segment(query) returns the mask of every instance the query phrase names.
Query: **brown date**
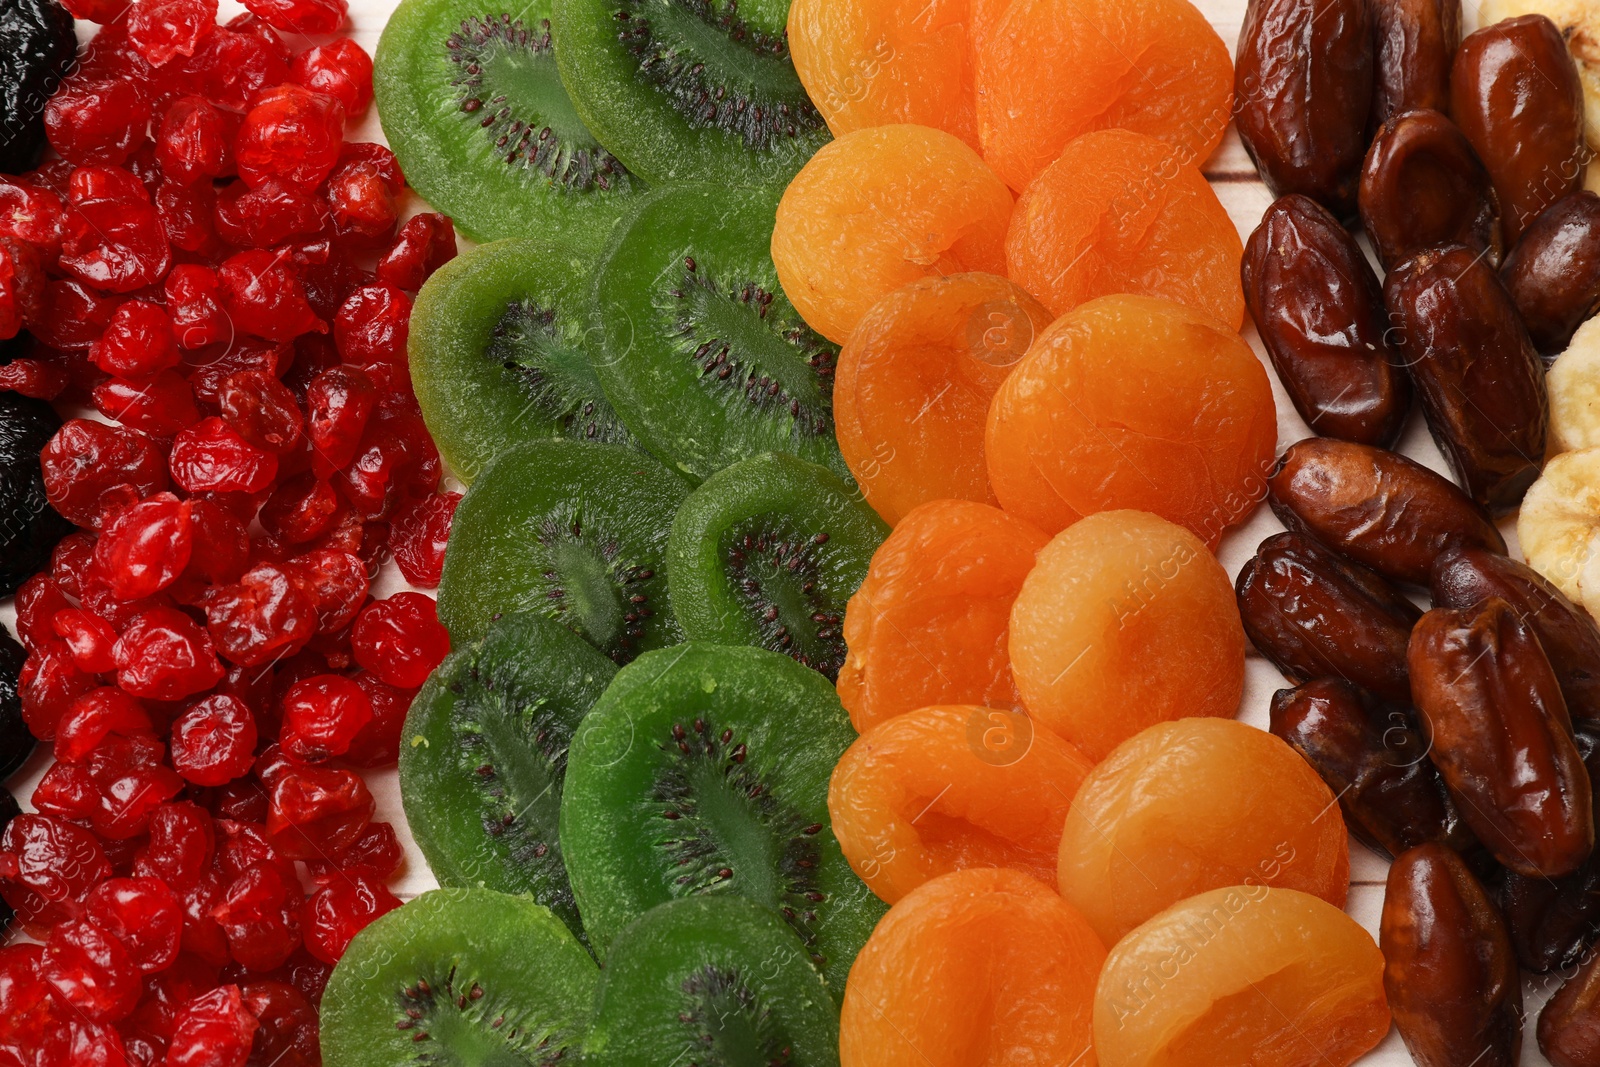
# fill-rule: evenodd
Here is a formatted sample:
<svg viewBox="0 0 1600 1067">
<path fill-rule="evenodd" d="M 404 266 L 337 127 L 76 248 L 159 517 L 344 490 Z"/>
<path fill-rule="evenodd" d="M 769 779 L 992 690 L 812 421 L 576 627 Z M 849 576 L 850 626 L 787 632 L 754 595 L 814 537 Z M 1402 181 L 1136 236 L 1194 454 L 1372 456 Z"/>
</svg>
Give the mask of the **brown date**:
<svg viewBox="0 0 1600 1067">
<path fill-rule="evenodd" d="M 1401 432 L 1410 407 L 1410 380 L 1392 357 L 1385 336 L 1387 324 L 1379 280 L 1352 237 L 1326 209 L 1309 197 L 1289 194 L 1273 203 L 1246 245 L 1241 271 L 1246 302 L 1282 383 L 1303 420 L 1318 434 L 1382 446 L 1391 445 Z"/>
<path fill-rule="evenodd" d="M 1543 368 L 1519 315 L 1496 271 L 1477 252 L 1459 244 L 1422 252 L 1392 271 L 1385 280 L 1385 299 L 1401 335 L 1398 345 L 1419 395 L 1433 437 L 1470 496 L 1495 514 L 1514 509 L 1540 472 L 1545 452 L 1549 415 Z"/>
<path fill-rule="evenodd" d="M 1305 534 L 1391 580 L 1427 586 L 1435 560 L 1444 550 L 1464 544 L 1504 553 L 1505 541 L 1481 509 L 1448 479 L 1398 453 L 1328 438 L 1308 438 L 1293 445 L 1283 454 L 1267 480 L 1269 505 L 1288 528 Z"/>
<path fill-rule="evenodd" d="M 1451 73 L 1451 114 L 1493 177 L 1500 207 L 1505 245 L 1510 247 L 1548 206 L 1581 186 L 1587 155 L 1583 133 L 1584 117 L 1581 79 L 1559 28 L 1544 15 L 1527 15 L 1492 24 L 1466 37 L 1456 54 Z"/>
<path fill-rule="evenodd" d="M 1506 601 L 1493 597 L 1470 609 L 1436 608 L 1424 615 L 1413 630 L 1408 654 L 1413 700 L 1430 735 L 1430 753 L 1470 829 L 1502 865 L 1526 875 L 1554 877 L 1574 872 L 1593 852 L 1595 829 L 1590 782 L 1575 742 L 1559 684 L 1535 635 Z"/>
<path fill-rule="evenodd" d="M 1555 202 L 1527 228 L 1504 261 L 1500 273 L 1538 352 L 1552 357 L 1565 349 L 1579 326 L 1600 310 L 1600 197 L 1581 189 Z"/>
<path fill-rule="evenodd" d="M 1343 220 L 1354 217 L 1357 186 L 1373 92 L 1373 43 L 1368 0 L 1250 0 L 1243 24 L 1235 69 L 1236 122 L 1243 142 L 1274 196 L 1298 192 L 1316 199 Z"/>
<path fill-rule="evenodd" d="M 1600 954 L 1592 954 L 1560 988 L 1540 1012 L 1536 1033 L 1538 1047 L 1554 1067 L 1600 1067 Z"/>
<path fill-rule="evenodd" d="M 1380 128 L 1366 156 L 1359 189 L 1360 215 L 1381 261 L 1389 270 L 1425 249 L 1444 244 L 1464 244 L 1487 254 L 1492 263 L 1500 262 L 1501 236 L 1496 196 L 1490 176 L 1461 131 L 1444 114 L 1434 110 L 1412 110 L 1396 116 Z"/>
<path fill-rule="evenodd" d="M 1400 113 L 1421 107 L 1447 112 L 1449 105 L 1449 81 L 1452 60 L 1461 40 L 1461 0 L 1371 0 L 1375 48 L 1375 83 L 1373 105 L 1374 125 L 1381 125 Z"/>
<path fill-rule="evenodd" d="M 1397 1028 L 1418 1067 L 1516 1067 L 1521 1046 L 1522 996 L 1520 977 L 1503 921 L 1480 883 L 1456 853 L 1438 844 L 1423 844 L 1399 856 L 1390 868 L 1380 922 L 1380 945 L 1385 961 L 1384 985 Z"/>
<path fill-rule="evenodd" d="M 1255 646 L 1294 683 L 1330 676 L 1345 679 L 1392 701 L 1408 704 L 1411 696 L 1406 661 L 1410 630 L 1422 612 L 1377 574 L 1349 562 L 1304 535 L 1291 532 L 1268 537 L 1238 574 L 1236 593 L 1244 628 Z"/>
<path fill-rule="evenodd" d="M 1435 606 L 1465 609 L 1495 595 L 1506 601 L 1532 629 L 1556 673 L 1571 719 L 1600 721 L 1600 626 L 1584 611 L 1572 603 L 1557 587 L 1524 563 L 1478 548 L 1458 548 L 1443 554 L 1434 566 L 1430 590 Z"/>
<path fill-rule="evenodd" d="M 1476 845 L 1427 753 L 1427 745 L 1408 707 L 1386 703 L 1360 687 L 1340 678 L 1325 678 L 1276 693 L 1271 703 L 1270 730 L 1298 751 L 1336 794 L 1351 833 L 1373 848 L 1392 856 L 1431 841 L 1462 852 Z"/>
</svg>

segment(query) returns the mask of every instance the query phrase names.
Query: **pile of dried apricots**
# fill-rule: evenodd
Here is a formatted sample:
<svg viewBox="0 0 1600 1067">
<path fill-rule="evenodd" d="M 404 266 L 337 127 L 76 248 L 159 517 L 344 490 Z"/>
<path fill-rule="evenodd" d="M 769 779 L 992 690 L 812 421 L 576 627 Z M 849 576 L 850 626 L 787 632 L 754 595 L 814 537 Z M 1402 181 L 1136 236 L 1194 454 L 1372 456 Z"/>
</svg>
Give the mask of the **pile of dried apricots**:
<svg viewBox="0 0 1600 1067">
<path fill-rule="evenodd" d="M 1396 1025 L 1418 1064 L 1518 1063 L 1524 970 L 1567 980 L 1539 1019 L 1538 1046 L 1559 1067 L 1600 1066 L 1600 858 L 1594 851 L 1600 743 L 1600 627 L 1566 595 L 1573 577 L 1511 560 L 1493 518 L 1513 512 L 1543 470 L 1550 405 L 1542 365 L 1600 308 L 1600 198 L 1584 191 L 1583 87 L 1560 26 L 1521 11 L 1465 37 L 1455 0 L 1250 0 L 1235 68 L 1226 45 L 1188 0 L 980 0 L 964 6 L 894 0 L 793 0 L 788 27 L 796 70 L 835 136 L 798 174 L 780 202 L 771 252 L 786 293 L 813 328 L 842 346 L 833 394 L 839 446 L 866 499 L 893 528 L 846 612 L 838 693 L 861 735 L 836 767 L 828 800 L 835 834 L 855 871 L 891 908 L 852 967 L 840 1027 L 844 1067 L 997 1064 L 1352 1064 Z M 1276 200 L 1246 247 L 1200 169 L 1232 120 Z M 1351 836 L 1393 858 L 1378 944 L 1346 913 Z M 1270 733 L 1235 722 L 1251 643 L 1292 682 L 1273 699 Z M 1289 530 L 1262 543 L 1234 586 L 1213 551 L 1265 499 Z M 1248 309 L 1291 402 L 1317 435 L 1277 455 L 1275 402 L 1265 368 L 1239 334 Z M 1416 394 L 1455 482 L 1392 451 Z M 1382 283 L 1354 235 L 1360 226 L 1388 274 Z"/>
</svg>

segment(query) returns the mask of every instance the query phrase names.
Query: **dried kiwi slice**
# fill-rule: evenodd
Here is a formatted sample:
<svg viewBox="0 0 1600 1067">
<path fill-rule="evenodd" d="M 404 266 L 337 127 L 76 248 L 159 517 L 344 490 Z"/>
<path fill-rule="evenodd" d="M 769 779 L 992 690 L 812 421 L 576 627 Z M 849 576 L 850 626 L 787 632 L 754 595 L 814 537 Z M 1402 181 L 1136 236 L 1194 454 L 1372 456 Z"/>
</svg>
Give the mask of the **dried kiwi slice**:
<svg viewBox="0 0 1600 1067">
<path fill-rule="evenodd" d="M 478 241 L 527 236 L 570 241 L 580 250 L 602 241 L 645 185 L 603 148 L 580 119 L 557 71 L 549 29 L 550 0 L 505 5 L 489 0 L 402 0 L 384 29 L 375 58 L 374 85 L 382 127 L 411 184 L 439 210 L 451 215 L 459 230 Z"/>
<path fill-rule="evenodd" d="M 511 448 L 492 461 L 464 496 L 455 514 L 438 593 L 438 612 L 457 645 L 483 638 L 494 618 L 524 611 L 537 612 L 561 622 L 620 664 L 647 650 L 676 642 L 682 634 L 666 602 L 666 548 L 672 518 L 689 489 L 682 480 L 641 452 L 623 446 L 547 440 Z"/>
<path fill-rule="evenodd" d="M 555 0 L 552 18 L 561 73 L 580 115 L 597 137 L 635 172 L 657 183 L 712 180 L 733 185 L 767 184 L 781 187 L 829 137 L 825 121 L 809 99 L 793 65 L 786 38 L 787 0 Z"/>
<path fill-rule="evenodd" d="M 830 829 L 827 798 L 831 770 L 856 735 L 829 682 L 784 656 L 757 648 L 688 643 L 648 653 L 621 670 L 582 724 L 571 746 L 560 823 L 569 874 L 592 946 L 601 954 L 628 923 L 660 903 L 703 894 L 742 896 L 782 913 L 839 996 L 854 957 L 886 909 L 849 868 Z"/>
<path fill-rule="evenodd" d="M 431 891 L 372 923 L 354 938 L 330 977 L 321 1003 L 321 1045 L 325 1067 L 412 1067 L 417 1064 L 547 1067 L 574 1058 L 591 1016 L 598 977 L 597 966 L 559 918 L 529 899 L 485 890 L 443 889 Z"/>
<path fill-rule="evenodd" d="M 584 1043 L 585 1067 L 663 1067 L 670 1064 L 728 1067 L 838 1067 L 838 1011 L 821 976 L 782 919 L 767 908 L 735 897 L 699 897 L 662 904 L 632 924 L 614 941 L 601 984 L 594 1022 Z"/>
<path fill-rule="evenodd" d="M 847 654 L 841 626 L 847 602 L 865 579 L 873 554 L 890 530 L 860 496 L 827 469 L 786 455 L 768 454 L 744 460 L 717 473 L 691 493 L 675 517 L 668 552 L 669 590 L 672 607 L 688 639 L 758 646 L 782 653 L 836 681 Z"/>
<path fill-rule="evenodd" d="M 434 671 L 411 705 L 402 737 L 399 777 L 408 824 L 440 884 L 526 894 L 552 910 L 582 939 L 582 926 L 567 877 L 558 836 L 559 809 L 569 744 L 577 727 L 616 672 L 616 666 L 575 633 L 542 615 L 523 613 L 494 621 L 483 641 L 457 649 Z"/>
<path fill-rule="evenodd" d="M 590 355 L 606 393 L 625 422 L 647 449 L 700 480 L 747 456 L 771 451 L 786 452 L 824 465 L 849 478 L 833 432 L 832 380 L 839 349 L 807 327 L 780 289 L 769 251 L 776 206 L 772 195 L 688 185 L 652 194 L 617 236 L 596 276 L 596 306 L 601 328 L 591 333 Z"/>
<path fill-rule="evenodd" d="M 446 462 L 462 480 L 471 483 L 491 458 L 511 445 L 552 437 L 626 444 L 631 439 L 603 392 L 585 351 L 585 332 L 589 324 L 590 274 L 582 256 L 561 246 L 538 240 L 510 240 L 477 247 L 439 269 L 419 291 L 412 317 L 409 346 L 413 382 L 425 420 Z"/>
</svg>

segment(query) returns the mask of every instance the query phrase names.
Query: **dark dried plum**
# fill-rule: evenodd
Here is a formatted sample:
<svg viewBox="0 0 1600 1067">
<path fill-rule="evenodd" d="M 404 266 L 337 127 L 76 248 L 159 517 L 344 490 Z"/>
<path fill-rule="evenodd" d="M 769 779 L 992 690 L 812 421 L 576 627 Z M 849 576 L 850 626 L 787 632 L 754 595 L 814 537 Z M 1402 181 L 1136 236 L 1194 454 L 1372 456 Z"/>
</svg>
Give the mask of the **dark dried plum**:
<svg viewBox="0 0 1600 1067">
<path fill-rule="evenodd" d="M 0 597 L 12 594 L 29 577 L 48 566 L 52 549 L 74 527 L 48 503 L 40 465 L 40 452 L 63 423 L 52 407 L 46 402 L 8 392 L 0 394 Z"/>
<path fill-rule="evenodd" d="M 35 167 L 45 142 L 44 109 L 49 96 L 57 88 L 76 55 L 76 40 L 73 18 L 57 0 L 0 0 L 0 123 L 0 173 L 19 174 Z"/>
<path fill-rule="evenodd" d="M 27 652 L 4 628 L 0 626 L 0 781 L 9 776 L 24 764 L 35 746 L 35 738 L 24 722 L 19 691 L 19 676 Z"/>
</svg>

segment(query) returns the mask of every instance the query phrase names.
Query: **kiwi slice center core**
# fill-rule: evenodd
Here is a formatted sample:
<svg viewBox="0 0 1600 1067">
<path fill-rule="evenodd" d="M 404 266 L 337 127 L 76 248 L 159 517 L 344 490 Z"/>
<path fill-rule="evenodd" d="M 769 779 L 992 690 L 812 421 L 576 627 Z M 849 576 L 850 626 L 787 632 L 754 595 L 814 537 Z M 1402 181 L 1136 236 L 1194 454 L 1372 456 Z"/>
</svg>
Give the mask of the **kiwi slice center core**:
<svg viewBox="0 0 1600 1067">
<path fill-rule="evenodd" d="M 552 560 L 555 570 L 560 574 L 565 611 L 575 616 L 584 633 L 600 644 L 608 645 L 623 634 L 625 609 L 613 566 L 590 546 L 580 541 L 562 540 L 553 547 Z"/>
<path fill-rule="evenodd" d="M 724 1067 L 784 1067 L 791 1062 L 791 1041 L 771 1012 L 763 1006 L 737 970 L 708 965 L 688 975 L 683 983 L 684 1009 L 679 1016 L 691 1030 L 697 1048 L 705 1050 L 696 1062 Z"/>
<path fill-rule="evenodd" d="M 398 1029 L 408 1034 L 417 1046 L 417 1062 L 449 1067 L 532 1067 L 555 1062 L 545 1051 L 562 1052 L 566 1043 L 551 1040 L 560 1036 L 548 1027 L 525 1017 L 528 1013 L 521 1006 L 501 1004 L 476 981 L 464 980 L 453 966 L 439 989 L 424 979 L 397 995 L 399 1014 Z"/>
<path fill-rule="evenodd" d="M 842 634 L 842 616 L 823 596 L 814 549 L 830 540 L 825 532 L 809 536 L 796 532 L 785 515 L 767 514 L 752 517 L 724 533 L 721 553 L 763 637 L 764 645 L 781 651 L 835 679 L 847 656 Z"/>
<path fill-rule="evenodd" d="M 529 407 L 552 419 L 559 419 L 571 435 L 601 442 L 618 442 L 626 439 L 626 431 L 609 408 L 601 410 L 593 398 L 603 396 L 602 388 L 585 351 L 581 337 L 573 337 L 558 319 L 555 310 L 538 307 L 531 299 L 511 300 L 492 331 L 484 357 L 504 368 L 516 380 Z"/>
<path fill-rule="evenodd" d="M 504 104 L 509 105 L 514 113 L 539 116 L 555 135 L 570 144 L 591 148 L 599 145 L 582 121 L 560 81 L 553 54 L 550 50 L 516 49 L 502 44 L 488 48 L 480 61 L 485 78 L 505 96 Z"/>
</svg>

